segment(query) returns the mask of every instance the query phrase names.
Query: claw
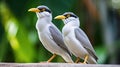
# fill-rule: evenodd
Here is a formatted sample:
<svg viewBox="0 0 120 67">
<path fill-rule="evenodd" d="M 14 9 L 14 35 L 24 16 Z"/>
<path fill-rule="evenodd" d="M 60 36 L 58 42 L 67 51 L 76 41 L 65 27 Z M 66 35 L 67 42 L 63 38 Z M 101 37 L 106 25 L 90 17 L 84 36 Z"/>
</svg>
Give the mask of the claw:
<svg viewBox="0 0 120 67">
<path fill-rule="evenodd" d="M 87 64 L 88 56 L 89 55 L 86 55 L 84 60 L 83 64 Z"/>
<path fill-rule="evenodd" d="M 76 63 L 77 63 L 81 60 L 80 59 L 78 56 L 75 62 Z"/>
<path fill-rule="evenodd" d="M 46 62 L 48 63 L 52 61 L 57 55 L 56 54 L 52 54 L 54 55 Z"/>
</svg>

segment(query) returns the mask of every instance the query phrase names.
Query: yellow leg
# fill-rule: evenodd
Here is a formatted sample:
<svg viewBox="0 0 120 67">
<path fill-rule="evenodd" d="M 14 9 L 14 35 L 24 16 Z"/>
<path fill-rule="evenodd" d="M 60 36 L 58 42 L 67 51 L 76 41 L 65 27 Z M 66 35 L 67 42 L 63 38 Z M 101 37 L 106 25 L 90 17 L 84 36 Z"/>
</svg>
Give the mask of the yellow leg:
<svg viewBox="0 0 120 67">
<path fill-rule="evenodd" d="M 86 55 L 84 60 L 83 64 L 87 64 L 86 63 L 88 59 L 88 55 Z"/>
<path fill-rule="evenodd" d="M 81 60 L 80 59 L 78 56 L 75 62 L 76 63 L 77 63 Z"/>
<path fill-rule="evenodd" d="M 58 55 L 54 54 L 52 54 L 54 55 L 46 62 L 50 62 Z"/>
</svg>

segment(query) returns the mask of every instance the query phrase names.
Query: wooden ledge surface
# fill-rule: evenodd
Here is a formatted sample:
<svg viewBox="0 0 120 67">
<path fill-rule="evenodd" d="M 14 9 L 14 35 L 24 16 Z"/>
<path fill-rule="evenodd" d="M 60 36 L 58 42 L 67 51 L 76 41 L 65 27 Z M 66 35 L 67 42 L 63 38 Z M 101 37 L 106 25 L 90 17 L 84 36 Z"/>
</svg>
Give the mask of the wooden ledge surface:
<svg viewBox="0 0 120 67">
<path fill-rule="evenodd" d="M 110 64 L 82 64 L 68 63 L 0 63 L 0 67 L 120 67 L 120 65 Z"/>
</svg>

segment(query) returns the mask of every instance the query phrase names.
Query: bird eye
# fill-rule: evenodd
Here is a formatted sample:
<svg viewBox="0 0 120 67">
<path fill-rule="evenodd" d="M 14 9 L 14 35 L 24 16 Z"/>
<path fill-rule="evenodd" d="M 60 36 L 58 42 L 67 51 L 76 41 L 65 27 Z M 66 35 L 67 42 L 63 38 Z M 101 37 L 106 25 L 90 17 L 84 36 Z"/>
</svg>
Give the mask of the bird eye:
<svg viewBox="0 0 120 67">
<path fill-rule="evenodd" d="M 47 9 L 43 8 L 39 10 L 41 11 L 42 12 L 43 12 Z"/>
<path fill-rule="evenodd" d="M 45 11 L 44 7 L 42 10 L 43 11 Z"/>
<path fill-rule="evenodd" d="M 64 15 L 66 18 L 68 18 L 72 15 L 69 14 Z"/>
<path fill-rule="evenodd" d="M 43 12 L 47 10 L 44 8 L 37 8 L 41 11 L 39 12 Z"/>
<path fill-rule="evenodd" d="M 66 18 L 67 16 L 67 18 L 70 17 L 70 14 L 67 14 Z"/>
</svg>

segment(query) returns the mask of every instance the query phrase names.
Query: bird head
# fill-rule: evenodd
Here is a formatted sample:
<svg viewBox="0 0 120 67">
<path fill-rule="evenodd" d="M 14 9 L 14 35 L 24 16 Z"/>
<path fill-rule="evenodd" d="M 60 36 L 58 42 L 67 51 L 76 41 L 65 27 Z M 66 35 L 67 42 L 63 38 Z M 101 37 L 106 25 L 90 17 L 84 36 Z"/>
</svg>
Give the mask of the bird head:
<svg viewBox="0 0 120 67">
<path fill-rule="evenodd" d="M 31 8 L 27 11 L 34 12 L 35 12 L 39 20 L 40 17 L 41 18 L 47 18 L 47 17 L 51 19 L 52 21 L 52 15 L 51 11 L 47 6 L 41 5 L 41 6 L 36 7 L 38 8 Z"/>
<path fill-rule="evenodd" d="M 59 19 L 63 20 L 64 24 L 71 23 L 71 22 L 76 24 L 79 25 L 79 20 L 78 15 L 77 17 L 74 13 L 70 12 L 66 12 L 62 15 L 59 15 L 54 18 L 55 19 Z"/>
</svg>

